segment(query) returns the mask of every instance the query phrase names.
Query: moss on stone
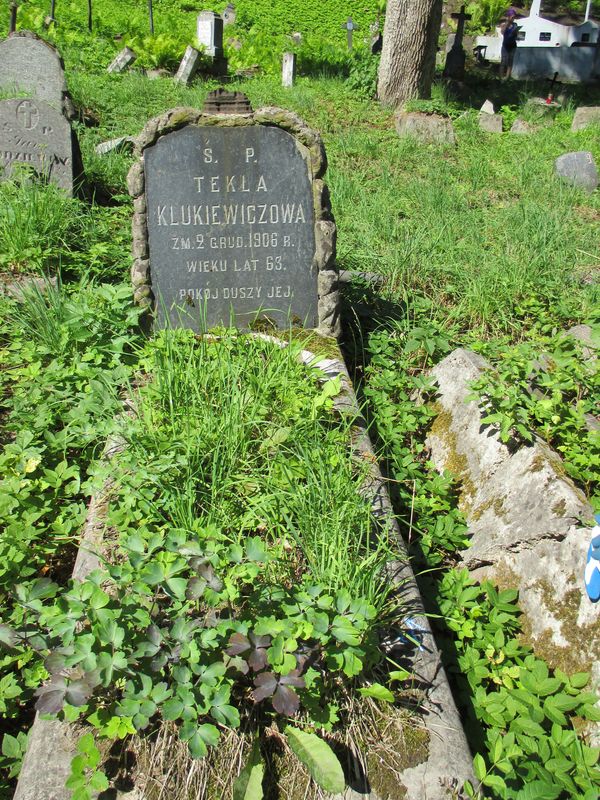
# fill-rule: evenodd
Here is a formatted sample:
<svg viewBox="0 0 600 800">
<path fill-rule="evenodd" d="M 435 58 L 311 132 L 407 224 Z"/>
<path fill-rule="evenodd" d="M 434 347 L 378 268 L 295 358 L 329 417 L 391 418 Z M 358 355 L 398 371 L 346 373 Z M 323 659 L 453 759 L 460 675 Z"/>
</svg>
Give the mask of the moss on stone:
<svg viewBox="0 0 600 800">
<path fill-rule="evenodd" d="M 439 403 L 434 403 L 433 407 L 437 414 L 432 424 L 430 435 L 440 440 L 446 450 L 445 467 L 461 485 L 461 491 L 459 501 L 459 508 L 466 515 L 470 514 L 473 504 L 473 500 L 476 495 L 476 487 L 471 479 L 466 456 L 458 451 L 456 434 L 451 430 L 452 417 L 451 413 L 443 409 Z"/>
</svg>

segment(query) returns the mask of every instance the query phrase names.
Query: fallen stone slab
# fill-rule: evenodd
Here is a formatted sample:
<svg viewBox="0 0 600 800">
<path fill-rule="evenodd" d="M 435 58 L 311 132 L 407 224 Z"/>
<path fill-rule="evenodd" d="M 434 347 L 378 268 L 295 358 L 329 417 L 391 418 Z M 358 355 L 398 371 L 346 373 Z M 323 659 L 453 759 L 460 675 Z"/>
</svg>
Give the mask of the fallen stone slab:
<svg viewBox="0 0 600 800">
<path fill-rule="evenodd" d="M 571 128 L 572 131 L 577 131 L 586 129 L 591 125 L 600 125 L 600 106 L 581 106 L 576 109 Z"/>
<path fill-rule="evenodd" d="M 588 599 L 583 582 L 591 521 L 593 512 L 584 495 L 567 476 L 560 457 L 538 438 L 530 445 L 503 444 L 495 428 L 483 424 L 479 404 L 473 400 L 471 386 L 490 366 L 481 356 L 459 348 L 431 370 L 439 389 L 438 414 L 427 441 L 432 460 L 438 470 L 449 470 L 460 482 L 460 507 L 466 518 L 472 545 L 460 554 L 462 562 L 477 579 L 489 578 L 501 586 L 518 588 L 520 605 L 524 613 L 524 636 L 539 656 L 567 672 L 591 671 L 594 688 L 600 687 L 600 629 L 598 611 Z"/>
<path fill-rule="evenodd" d="M 588 151 L 577 151 L 563 154 L 556 159 L 555 164 L 555 173 L 561 178 L 572 185 L 591 193 L 598 187 L 599 183 L 598 171 L 592 153 Z"/>
<path fill-rule="evenodd" d="M 448 144 L 454 145 L 456 141 L 453 125 L 451 119 L 435 114 L 427 114 L 419 112 L 412 112 L 400 111 L 395 118 L 395 128 L 400 137 L 412 137 L 423 143 Z"/>
<path fill-rule="evenodd" d="M 133 152 L 135 142 L 135 138 L 131 136 L 122 136 L 101 143 L 95 146 L 95 151 L 97 155 L 105 155 L 109 153 L 120 152 Z"/>
</svg>

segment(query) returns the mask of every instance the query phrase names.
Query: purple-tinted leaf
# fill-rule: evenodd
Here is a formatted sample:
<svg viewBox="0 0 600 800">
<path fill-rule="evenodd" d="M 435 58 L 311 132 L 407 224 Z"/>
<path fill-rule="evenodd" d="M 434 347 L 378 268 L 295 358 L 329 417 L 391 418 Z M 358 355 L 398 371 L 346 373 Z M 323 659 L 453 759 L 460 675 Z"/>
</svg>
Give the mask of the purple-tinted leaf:
<svg viewBox="0 0 600 800">
<path fill-rule="evenodd" d="M 157 625 L 153 624 L 146 629 L 146 634 L 149 640 L 152 644 L 156 646 L 160 645 L 162 639 L 162 635 L 160 630 Z"/>
<path fill-rule="evenodd" d="M 306 684 L 304 678 L 300 676 L 298 670 L 293 670 L 285 676 L 280 676 L 279 681 L 280 685 L 294 686 L 300 688 L 305 688 Z"/>
<path fill-rule="evenodd" d="M 203 578 L 195 577 L 189 581 L 186 591 L 185 596 L 187 600 L 196 600 L 202 596 L 208 582 Z"/>
<path fill-rule="evenodd" d="M 223 587 L 223 583 L 215 574 L 211 564 L 205 564 L 200 567 L 198 571 L 201 577 L 205 579 L 209 587 L 218 593 Z"/>
<path fill-rule="evenodd" d="M 58 653 L 52 653 L 44 660 L 44 665 L 47 671 L 52 675 L 59 673 L 64 669 L 65 665 L 65 657 Z"/>
<path fill-rule="evenodd" d="M 261 648 L 253 650 L 248 659 L 248 663 L 253 671 L 257 672 L 263 669 L 267 664 L 267 652 L 265 648 Z"/>
<path fill-rule="evenodd" d="M 66 693 L 66 701 L 71 705 L 78 707 L 84 705 L 92 694 L 92 689 L 85 679 L 69 682 Z"/>
<path fill-rule="evenodd" d="M 277 688 L 277 679 L 273 673 L 269 672 L 270 673 L 262 673 L 255 678 L 254 683 L 256 688 L 253 692 L 253 697 L 255 702 L 260 702 L 266 698 L 271 697 Z"/>
<path fill-rule="evenodd" d="M 255 648 L 268 648 L 271 644 L 271 637 L 268 635 L 257 635 L 252 632 L 250 632 L 249 636 L 250 640 Z"/>
<path fill-rule="evenodd" d="M 63 707 L 67 690 L 66 682 L 64 678 L 60 677 L 54 677 L 51 682 L 40 687 L 35 693 L 38 698 L 36 705 L 36 710 L 42 714 L 57 714 Z"/>
<path fill-rule="evenodd" d="M 291 716 L 297 713 L 300 703 L 299 698 L 294 689 L 281 685 L 279 685 L 273 697 L 272 704 L 277 712 L 285 716 Z"/>
<path fill-rule="evenodd" d="M 240 633 L 233 633 L 229 640 L 228 646 L 225 651 L 229 656 L 237 656 L 251 649 L 251 643 L 247 637 Z"/>
</svg>

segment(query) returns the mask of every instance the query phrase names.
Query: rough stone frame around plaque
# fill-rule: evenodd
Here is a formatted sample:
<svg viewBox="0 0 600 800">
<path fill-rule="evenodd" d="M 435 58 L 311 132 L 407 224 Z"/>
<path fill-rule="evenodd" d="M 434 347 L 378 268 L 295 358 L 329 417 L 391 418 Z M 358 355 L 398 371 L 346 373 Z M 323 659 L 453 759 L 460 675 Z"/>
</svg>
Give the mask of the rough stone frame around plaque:
<svg viewBox="0 0 600 800">
<path fill-rule="evenodd" d="M 341 334 L 339 279 L 336 261 L 336 226 L 333 218 L 328 187 L 322 178 L 327 168 L 326 154 L 320 134 L 311 128 L 295 113 L 275 107 L 265 107 L 252 112 L 241 114 L 207 114 L 198 109 L 174 108 L 149 121 L 135 140 L 135 152 L 137 159 L 128 174 L 127 185 L 134 204 L 133 224 L 133 262 L 131 274 L 135 303 L 150 310 L 154 303 L 150 272 L 146 196 L 145 191 L 144 152 L 163 136 L 189 125 L 201 127 L 271 126 L 280 128 L 292 135 L 308 150 L 313 199 L 315 248 L 311 269 L 317 270 L 318 314 L 317 332 L 324 336 L 339 338 Z"/>
<path fill-rule="evenodd" d="M 77 118 L 77 113 L 70 95 L 66 81 L 66 74 L 64 60 L 58 49 L 51 43 L 31 30 L 18 30 L 8 35 L 4 41 L 12 39 L 26 39 L 34 41 L 46 47 L 56 60 L 58 66 L 62 72 L 62 84 L 61 88 L 62 94 L 62 107 L 59 109 L 71 122 Z"/>
</svg>

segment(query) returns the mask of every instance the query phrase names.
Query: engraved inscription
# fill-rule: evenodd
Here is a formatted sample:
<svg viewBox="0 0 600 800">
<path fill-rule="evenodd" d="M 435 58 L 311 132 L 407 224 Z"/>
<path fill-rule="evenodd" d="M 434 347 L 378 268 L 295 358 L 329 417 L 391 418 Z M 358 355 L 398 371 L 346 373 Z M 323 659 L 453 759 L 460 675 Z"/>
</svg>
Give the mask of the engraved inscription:
<svg viewBox="0 0 600 800">
<path fill-rule="evenodd" d="M 70 193 L 73 191 L 73 142 L 71 129 L 69 123 L 60 112 L 50 106 L 42 100 L 19 99 L 0 100 L 0 177 L 9 177 L 15 165 L 22 164 L 32 168 L 39 176 L 56 184 Z"/>
<path fill-rule="evenodd" d="M 207 128 L 190 126 L 162 137 L 144 155 L 151 281 L 157 304 L 158 324 L 185 325 L 196 329 L 224 324 L 248 325 L 261 315 L 281 326 L 299 322 L 313 327 L 317 322 L 317 290 L 314 266 L 314 222 L 313 197 L 307 157 L 291 134 L 274 127 Z"/>
</svg>

